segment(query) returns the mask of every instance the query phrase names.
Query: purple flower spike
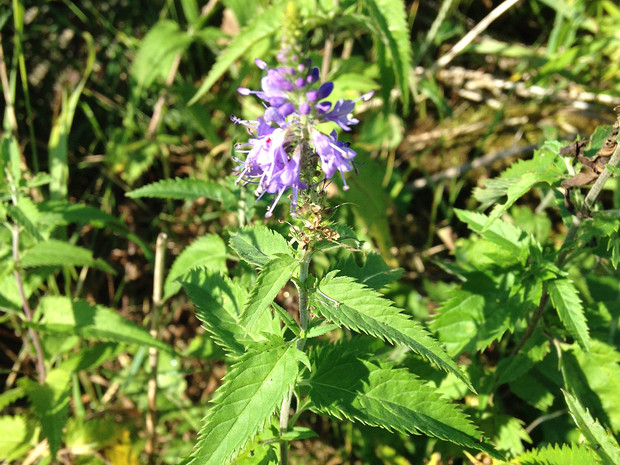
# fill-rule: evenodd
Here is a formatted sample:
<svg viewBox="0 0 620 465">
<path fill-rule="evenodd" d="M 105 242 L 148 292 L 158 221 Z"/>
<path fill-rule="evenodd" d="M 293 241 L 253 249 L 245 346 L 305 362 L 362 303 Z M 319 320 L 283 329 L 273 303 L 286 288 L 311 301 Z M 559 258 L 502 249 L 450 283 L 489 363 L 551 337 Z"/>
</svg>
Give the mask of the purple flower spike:
<svg viewBox="0 0 620 465">
<path fill-rule="evenodd" d="M 372 91 L 354 100 L 339 99 L 335 104 L 325 99 L 331 95 L 335 85 L 331 82 L 319 84 L 320 74 L 318 68 L 313 68 L 310 59 L 296 65 L 289 52 L 281 52 L 287 67 L 269 68 L 263 60 L 256 60 L 256 65 L 267 72 L 261 80 L 261 90 L 256 91 L 241 87 L 237 91 L 243 95 L 255 95 L 262 100 L 265 107 L 264 114 L 255 121 L 248 121 L 232 116 L 231 120 L 246 127 L 253 136 L 244 144 L 235 144 L 236 151 L 247 154 L 244 161 L 233 158 L 241 164 L 235 169 L 238 177 L 237 183 L 254 184 L 256 197 L 260 198 L 267 193 L 274 196 L 265 216 L 270 217 L 286 192 L 290 192 L 290 214 L 295 217 L 299 195 L 309 189 L 317 189 L 319 179 L 318 168 L 324 173 L 324 180 L 331 179 L 338 171 L 342 177 L 345 191 L 348 187 L 343 174 L 355 170 L 354 161 L 357 155 L 348 144 L 338 140 L 336 131 L 326 134 L 317 128 L 320 123 L 333 122 L 346 132 L 359 121 L 351 115 L 357 100 L 368 100 L 372 95 Z"/>
</svg>

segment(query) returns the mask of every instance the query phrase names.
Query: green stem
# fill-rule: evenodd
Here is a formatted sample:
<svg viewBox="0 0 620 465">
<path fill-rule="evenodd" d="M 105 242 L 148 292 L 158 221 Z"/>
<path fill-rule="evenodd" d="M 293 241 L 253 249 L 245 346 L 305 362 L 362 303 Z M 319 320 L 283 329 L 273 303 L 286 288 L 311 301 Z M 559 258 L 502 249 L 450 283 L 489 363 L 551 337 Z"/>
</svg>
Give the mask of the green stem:
<svg viewBox="0 0 620 465">
<path fill-rule="evenodd" d="M 305 285 L 309 272 L 309 266 L 312 254 L 306 249 L 300 264 L 298 284 L 297 284 L 299 296 L 299 317 L 302 336 L 297 342 L 297 349 L 303 350 L 306 341 L 305 332 L 308 327 L 310 318 L 308 306 L 309 296 L 307 287 Z M 280 435 L 288 431 L 289 423 L 290 408 L 293 394 L 293 389 L 291 388 L 283 400 L 281 408 L 279 421 L 280 427 Z M 288 451 L 289 447 L 288 441 L 281 440 L 280 445 L 280 465 L 289 465 Z"/>
</svg>

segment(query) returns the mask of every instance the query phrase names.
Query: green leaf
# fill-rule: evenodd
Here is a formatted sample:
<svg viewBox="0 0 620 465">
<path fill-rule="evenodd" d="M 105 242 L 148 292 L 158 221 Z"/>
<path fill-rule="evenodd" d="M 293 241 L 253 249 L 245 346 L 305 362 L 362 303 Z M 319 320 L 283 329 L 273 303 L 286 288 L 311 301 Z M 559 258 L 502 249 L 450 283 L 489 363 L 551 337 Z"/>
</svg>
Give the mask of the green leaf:
<svg viewBox="0 0 620 465">
<path fill-rule="evenodd" d="M 43 241 L 44 239 L 37 225 L 40 219 L 41 215 L 37 206 L 30 198 L 25 196 L 20 198 L 17 206 L 11 205 L 8 206 L 8 213 L 15 221 L 19 225 L 25 229 L 32 237 L 38 241 Z"/>
<path fill-rule="evenodd" d="M 473 352 L 487 348 L 491 343 L 499 339 L 508 331 L 513 332 L 516 324 L 525 314 L 539 303 L 542 295 L 542 283 L 536 279 L 521 279 L 503 267 L 494 267 L 485 273 L 478 271 L 465 274 L 466 281 L 452 291 L 450 297 L 438 310 L 438 314 L 430 324 L 431 329 L 438 334 L 439 340 L 444 343 L 450 355 L 456 356 L 465 351 Z"/>
<path fill-rule="evenodd" d="M 596 453 L 602 460 L 605 465 L 616 465 L 620 463 L 620 447 L 615 438 L 600 425 L 581 404 L 577 399 L 567 392 L 563 391 L 570 413 L 579 429 Z"/>
<path fill-rule="evenodd" d="M 28 451 L 32 449 L 32 445 L 30 441 L 32 434 L 24 416 L 0 416 L 0 460 L 6 460 L 6 464 L 23 457 Z"/>
<path fill-rule="evenodd" d="M 17 388 L 10 389 L 0 394 L 0 410 L 4 409 L 5 407 L 18 400 L 24 397 L 26 393 L 21 387 L 15 387 Z"/>
<path fill-rule="evenodd" d="M 540 183 L 552 184 L 560 180 L 565 171 L 563 164 L 559 156 L 560 142 L 548 142 L 539 150 L 535 151 L 534 156 L 531 160 L 520 160 L 502 173 L 500 177 L 484 181 L 485 188 L 474 188 L 474 196 L 482 205 L 484 209 L 506 196 L 505 202 L 494 207 L 483 229 L 487 229 L 493 222 L 507 211 L 517 200 L 534 186 Z"/>
<path fill-rule="evenodd" d="M 42 242 L 40 242 L 25 252 L 19 263 L 23 268 L 27 268 L 45 266 L 89 266 L 100 269 L 111 274 L 116 274 L 113 268 L 100 259 L 94 259 L 90 250 L 58 240 L 52 239 Z"/>
<path fill-rule="evenodd" d="M 240 58 L 259 41 L 281 30 L 282 26 L 283 13 L 286 6 L 286 2 L 279 2 L 267 8 L 260 14 L 254 17 L 252 21 L 233 40 L 227 49 L 219 56 L 202 84 L 196 93 L 189 102 L 188 105 L 192 105 L 210 90 L 217 80 L 233 65 L 236 60 Z"/>
<path fill-rule="evenodd" d="M 225 187 L 213 181 L 190 178 L 175 178 L 162 180 L 139 188 L 125 194 L 131 198 L 138 198 L 142 197 L 178 199 L 192 200 L 204 197 L 222 202 L 226 207 L 235 204 L 235 196 Z"/>
<path fill-rule="evenodd" d="M 44 384 L 40 384 L 28 378 L 22 378 L 17 382 L 25 391 L 37 417 L 40 420 L 42 436 L 47 438 L 52 457 L 55 458 L 58 451 L 62 444 L 62 439 L 63 429 L 67 420 L 69 412 L 69 408 L 71 377 L 70 373 L 61 369 L 55 369 L 48 372 Z"/>
<path fill-rule="evenodd" d="M 584 352 L 577 343 L 564 348 L 561 359 L 561 369 L 567 391 L 580 400 L 590 411 L 605 427 L 610 427 L 617 435 L 620 430 L 620 392 L 617 385 L 620 378 L 620 354 L 614 346 L 606 344 L 596 339 L 592 339 L 589 352 Z"/>
<path fill-rule="evenodd" d="M 364 4 L 368 9 L 370 19 L 378 33 L 378 37 L 389 52 L 391 57 L 392 67 L 401 95 L 405 112 L 408 112 L 409 96 L 408 78 L 411 65 L 411 59 L 412 55 L 410 37 L 411 33 L 407 24 L 405 5 L 401 0 L 365 0 Z"/>
<path fill-rule="evenodd" d="M 616 176 L 620 176 L 620 167 L 615 166 L 608 164 L 606 164 L 605 167 L 606 169 Z"/>
<path fill-rule="evenodd" d="M 515 226 L 500 220 L 493 222 L 490 226 L 486 226 L 489 222 L 489 218 L 485 215 L 478 212 L 455 209 L 455 213 L 460 220 L 467 224 L 470 229 L 480 235 L 485 239 L 499 246 L 522 261 L 527 259 L 530 242 L 536 242 L 532 237 L 519 228 Z"/>
<path fill-rule="evenodd" d="M 575 444 L 564 444 L 552 446 L 550 445 L 540 449 L 534 449 L 524 453 L 512 460 L 521 465 L 597 465 L 598 461 L 594 458 L 594 453 L 583 446 Z"/>
<path fill-rule="evenodd" d="M 380 255 L 372 253 L 367 255 L 364 264 L 360 267 L 356 264 L 354 255 L 350 255 L 345 259 L 340 261 L 336 264 L 335 269 L 342 270 L 340 274 L 355 278 L 361 284 L 363 284 L 374 290 L 378 290 L 399 279 L 403 273 L 402 269 L 394 269 L 388 266 Z"/>
<path fill-rule="evenodd" d="M 69 174 L 68 159 L 68 140 L 78 103 L 85 84 L 93 68 L 95 60 L 95 46 L 93 38 L 87 31 L 82 34 L 85 40 L 86 48 L 88 55 L 86 63 L 80 68 L 84 70 L 82 77 L 69 96 L 63 88 L 61 110 L 54 121 L 48 142 L 48 158 L 49 170 L 51 178 L 49 187 L 51 200 L 57 200 L 66 199 L 68 192 L 68 178 Z"/>
<path fill-rule="evenodd" d="M 297 260 L 287 255 L 279 255 L 278 257 L 268 262 L 264 267 L 252 289 L 244 307 L 241 321 L 243 326 L 248 330 L 250 334 L 258 335 L 263 328 L 256 324 L 270 306 L 277 295 L 291 277 L 299 265 Z"/>
<path fill-rule="evenodd" d="M 138 50 L 131 69 L 131 76 L 137 81 L 138 89 L 147 88 L 158 79 L 162 81 L 166 79 L 169 74 L 176 55 L 183 52 L 193 40 L 191 36 L 185 32 L 180 30 L 178 23 L 171 20 L 164 19 L 156 23 L 149 31 L 143 39 Z"/>
<path fill-rule="evenodd" d="M 547 282 L 548 291 L 551 301 L 561 320 L 571 336 L 576 340 L 585 351 L 588 351 L 590 347 L 590 337 L 583 307 L 575 286 L 567 279 L 558 279 Z"/>
<path fill-rule="evenodd" d="M 66 225 L 71 223 L 86 224 L 90 224 L 96 226 L 102 226 L 110 224 L 117 224 L 122 223 L 120 219 L 97 208 L 87 205 L 73 203 L 66 201 L 48 201 L 37 204 L 41 214 L 42 220 L 55 224 L 62 225 Z"/>
<path fill-rule="evenodd" d="M 294 427 L 293 429 L 284 433 L 280 436 L 282 440 L 290 441 L 301 440 L 320 436 L 315 432 L 309 428 L 303 427 Z"/>
<path fill-rule="evenodd" d="M 278 253 L 283 254 L 292 255 L 292 251 L 286 239 L 278 233 L 264 226 L 246 226 L 237 231 L 237 233 L 230 238 L 230 245 L 239 255 L 242 259 L 251 264 L 261 267 L 265 265 L 271 260 L 275 258 Z"/>
<path fill-rule="evenodd" d="M 225 276 L 202 269 L 195 269 L 181 277 L 180 281 L 185 291 L 196 307 L 197 311 L 197 316 L 203 323 L 205 328 L 213 337 L 218 344 L 230 353 L 240 355 L 244 353 L 247 330 L 240 323 L 243 304 L 247 297 L 246 291 Z"/>
<path fill-rule="evenodd" d="M 297 351 L 294 344 L 285 344 L 281 341 L 277 343 L 265 343 L 257 345 L 234 364 L 225 378 L 225 382 L 216 392 L 212 407 L 206 417 L 195 449 L 192 454 L 191 465 L 226 465 L 243 446 L 269 419 L 294 384 L 298 374 Z"/>
<path fill-rule="evenodd" d="M 123 317 L 112 309 L 99 305 L 93 306 L 85 301 L 72 301 L 69 297 L 53 296 L 46 296 L 41 299 L 38 310 L 42 313 L 43 317 L 41 324 L 37 325 L 37 329 L 60 333 L 76 334 L 84 338 L 154 347 L 170 353 L 174 353 L 173 349 L 167 344 L 152 337 L 149 332 Z"/>
<path fill-rule="evenodd" d="M 335 277 L 334 271 L 322 279 L 319 285 L 319 290 L 312 295 L 310 302 L 326 319 L 355 331 L 362 332 L 388 341 L 395 344 L 402 344 L 419 354 L 443 370 L 453 373 L 473 390 L 471 384 L 456 364 L 448 355 L 438 342 L 419 324 L 393 306 L 391 302 L 383 298 L 376 292 L 356 282 L 352 277 Z"/>
<path fill-rule="evenodd" d="M 388 365 L 379 365 L 367 360 L 367 356 L 347 349 L 346 343 L 324 347 L 310 352 L 312 368 L 308 385 L 301 389 L 308 389 L 311 410 L 332 416 L 340 420 L 344 418 L 370 425 L 406 433 L 423 434 L 472 448 L 482 450 L 497 458 L 502 458 L 493 448 L 481 442 L 481 434 L 460 409 L 442 397 L 435 388 L 426 384 L 405 369 L 396 369 Z"/>
<path fill-rule="evenodd" d="M 226 246 L 223 240 L 217 234 L 206 234 L 193 242 L 182 251 L 176 259 L 171 267 L 164 284 L 164 301 L 176 293 L 181 289 L 181 284 L 177 282 L 177 278 L 194 268 L 201 267 L 217 272 L 226 272 Z"/>
</svg>

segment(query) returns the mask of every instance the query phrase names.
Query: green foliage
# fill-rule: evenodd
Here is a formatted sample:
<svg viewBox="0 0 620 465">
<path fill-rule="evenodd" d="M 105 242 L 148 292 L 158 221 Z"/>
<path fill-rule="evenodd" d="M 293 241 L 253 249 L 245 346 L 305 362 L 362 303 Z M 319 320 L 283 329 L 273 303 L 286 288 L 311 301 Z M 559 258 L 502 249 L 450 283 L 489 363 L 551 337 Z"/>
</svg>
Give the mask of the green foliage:
<svg viewBox="0 0 620 465">
<path fill-rule="evenodd" d="M 164 288 L 164 300 L 177 293 L 180 289 L 181 285 L 177 280 L 180 276 L 197 267 L 202 267 L 217 272 L 226 272 L 226 247 L 224 241 L 218 236 L 211 233 L 197 239 L 182 251 L 171 266 L 165 281 Z"/>
<path fill-rule="evenodd" d="M 52 455 L 52 457 L 55 457 L 62 444 L 62 432 L 69 414 L 70 372 L 60 369 L 56 369 L 48 372 L 45 383 L 41 384 L 27 378 L 21 378 L 20 383 L 33 407 L 34 411 L 40 422 L 43 437 L 47 438 Z"/>
<path fill-rule="evenodd" d="M 115 271 L 107 263 L 100 259 L 94 259 L 91 251 L 59 240 L 51 239 L 43 242 L 40 242 L 26 251 L 20 261 L 20 265 L 25 268 L 39 267 L 44 266 L 90 266 L 100 269 L 114 275 Z"/>
<path fill-rule="evenodd" d="M 412 52 L 405 12 L 405 6 L 401 0 L 368 0 L 363 3 L 368 10 L 368 15 L 372 25 L 376 30 L 375 37 L 388 49 L 390 58 L 392 71 L 395 77 L 397 85 L 401 93 L 404 109 L 408 112 L 409 98 L 409 76 Z M 388 88 L 384 88 L 384 100 L 389 100 Z M 379 64 L 385 64 L 381 60 Z"/>
<path fill-rule="evenodd" d="M 276 232 L 263 226 L 248 226 L 238 230 L 230 239 L 230 245 L 241 258 L 252 265 L 263 267 L 279 253 L 290 253 L 290 249 L 285 238 Z"/>
<path fill-rule="evenodd" d="M 515 464 L 523 465 L 594 465 L 599 462 L 595 458 L 593 453 L 583 446 L 572 444 L 571 445 L 553 446 L 549 446 L 539 449 L 535 449 L 522 454 L 515 458 Z"/>
<path fill-rule="evenodd" d="M 49 296 L 42 299 L 39 305 L 39 310 L 42 315 L 42 320 L 37 326 L 38 330 L 68 335 L 75 334 L 85 338 L 154 347 L 167 352 L 174 352 L 172 348 L 163 342 L 152 337 L 149 332 L 118 314 L 113 310 L 101 305 L 91 305 L 85 301 L 73 301 L 67 297 L 56 296 L 56 297 Z"/>
<path fill-rule="evenodd" d="M 279 292 L 292 276 L 299 265 L 298 261 L 287 255 L 279 255 L 264 266 L 244 305 L 240 323 L 247 329 L 249 334 L 258 335 L 264 328 L 258 323 Z"/>
<path fill-rule="evenodd" d="M 221 389 L 213 400 L 213 404 L 204 421 L 204 425 L 199 435 L 199 439 L 191 458 L 190 464 L 219 465 L 228 462 L 258 430 L 262 429 L 293 384 L 298 374 L 297 360 L 300 356 L 294 344 L 287 344 L 282 341 L 276 340 L 255 345 L 232 366 Z"/>
<path fill-rule="evenodd" d="M 227 188 L 213 181 L 188 178 L 177 178 L 173 179 L 168 179 L 147 185 L 127 193 L 127 197 L 137 198 L 145 197 L 175 199 L 193 200 L 204 197 L 222 202 L 227 206 L 232 205 L 235 201 L 234 197 Z"/>
<path fill-rule="evenodd" d="M 307 388 L 312 410 L 332 416 L 338 419 L 346 418 L 366 424 L 409 433 L 420 433 L 435 437 L 468 447 L 485 451 L 497 458 L 502 457 L 481 441 L 480 433 L 457 407 L 448 402 L 432 388 L 405 370 L 364 360 L 363 355 L 344 344 L 326 347 L 310 353 L 312 367 L 309 383 Z"/>
<path fill-rule="evenodd" d="M 244 351 L 246 335 L 248 329 L 240 324 L 243 306 L 247 298 L 247 292 L 228 278 L 204 269 L 196 269 L 181 277 L 180 281 L 185 291 L 196 306 L 197 315 L 214 338 L 215 341 L 231 354 L 241 355 Z"/>
<path fill-rule="evenodd" d="M 343 276 L 335 276 L 336 272 L 331 272 L 320 281 L 317 292 L 313 295 L 311 303 L 321 315 L 337 324 L 342 325 L 350 329 L 372 335 L 396 344 L 404 345 L 433 363 L 441 369 L 454 374 L 470 388 L 470 383 L 458 367 L 439 344 L 417 323 L 406 315 L 402 313 L 387 300 L 381 297 L 374 291 L 358 283 L 354 279 Z"/>
<path fill-rule="evenodd" d="M 190 105 L 194 103 L 207 93 L 223 74 L 244 54 L 257 42 L 270 36 L 281 29 L 282 19 L 286 3 L 283 1 L 278 1 L 263 11 L 252 19 L 245 29 L 234 38 L 228 47 L 218 58 L 198 90 L 189 102 Z"/>
<path fill-rule="evenodd" d="M 553 305 L 556 309 L 560 318 L 569 332 L 581 346 L 584 350 L 588 351 L 590 347 L 590 338 L 581 300 L 578 295 L 575 286 L 567 279 L 559 279 L 548 282 L 548 291 Z"/>
<path fill-rule="evenodd" d="M 620 447 L 615 438 L 604 429 L 596 419 L 592 418 L 588 410 L 584 408 L 578 400 L 568 393 L 564 391 L 564 396 L 570 412 L 579 429 L 596 453 L 606 465 L 616 464 L 620 462 Z"/>
</svg>

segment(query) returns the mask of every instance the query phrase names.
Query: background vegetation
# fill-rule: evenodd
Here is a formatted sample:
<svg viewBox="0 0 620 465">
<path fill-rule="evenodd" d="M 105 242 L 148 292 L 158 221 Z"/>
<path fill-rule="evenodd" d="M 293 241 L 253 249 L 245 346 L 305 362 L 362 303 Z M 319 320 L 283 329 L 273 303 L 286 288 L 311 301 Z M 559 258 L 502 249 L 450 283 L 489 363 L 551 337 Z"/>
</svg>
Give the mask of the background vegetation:
<svg viewBox="0 0 620 465">
<path fill-rule="evenodd" d="M 126 0 L 13 2 L 0 8 L 0 73 L 4 98 L 2 152 L 0 259 L 0 382 L 0 459 L 8 462 L 50 463 L 54 454 L 63 463 L 177 463 L 189 454 L 212 395 L 226 371 L 222 352 L 200 326 L 190 302 L 174 279 L 194 264 L 242 274 L 227 241 L 241 224 L 262 222 L 268 199 L 255 202 L 250 194 L 234 186 L 232 145 L 248 136 L 229 121 L 232 114 L 251 119 L 260 113 L 260 105 L 237 95 L 238 86 L 257 88 L 259 74 L 254 57 L 274 65 L 284 3 L 238 0 L 132 2 Z M 485 182 L 553 139 L 562 141 L 544 147 L 550 153 L 616 119 L 613 107 L 620 104 L 620 8 L 611 0 L 534 0 L 504 3 L 508 9 L 485 25 L 485 19 L 501 3 L 489 0 L 397 1 L 339 1 L 298 2 L 307 51 L 342 95 L 351 98 L 374 89 L 377 97 L 355 111 L 361 122 L 352 141 L 362 165 L 348 192 L 334 190 L 335 222 L 352 225 L 368 253 L 376 252 L 403 276 L 386 289 L 391 298 L 429 328 L 466 369 L 479 395 L 468 392 L 448 377 L 430 372 L 408 353 L 395 348 L 392 357 L 435 385 L 445 396 L 462 404 L 489 441 L 509 459 L 520 456 L 520 463 L 547 463 L 535 453 L 522 455 L 527 449 L 550 447 L 568 463 L 619 463 L 567 444 L 581 442 L 573 395 L 613 434 L 620 432 L 618 342 L 616 331 L 620 307 L 618 221 L 620 190 L 612 177 L 598 199 L 607 216 L 581 236 L 581 253 L 555 262 L 561 269 L 529 268 L 530 273 L 553 273 L 574 284 L 556 291 L 555 301 L 568 294 L 566 310 L 584 313 L 589 327 L 562 330 L 557 316 L 546 315 L 522 360 L 515 351 L 528 325 L 516 318 L 500 330 L 468 336 L 467 321 L 488 321 L 523 275 L 516 272 L 509 279 L 505 243 L 492 251 L 479 220 L 467 212 L 506 198 L 500 185 L 494 196 Z M 319 436 L 292 443 L 293 464 L 491 463 L 488 456 L 438 441 L 308 415 L 301 420 Z M 504 220 L 529 233 L 551 257 L 559 248 L 572 221 L 558 187 L 579 165 L 530 184 L 501 211 Z M 175 177 L 217 181 L 225 190 L 180 192 L 177 200 L 126 195 L 146 184 Z M 160 302 L 153 294 L 156 239 L 165 232 L 166 277 Z M 463 292 L 485 297 L 479 315 L 467 315 Z M 156 399 L 148 392 L 153 347 L 159 352 Z M 294 287 L 279 295 L 281 306 L 294 309 Z M 586 436 L 590 444 L 609 452 L 614 446 Z M 598 135 L 600 144 L 609 134 L 609 127 Z M 18 259 L 12 255 L 17 230 Z M 239 463 L 255 463 L 248 453 Z M 317 261 L 318 272 L 329 266 Z"/>
</svg>

